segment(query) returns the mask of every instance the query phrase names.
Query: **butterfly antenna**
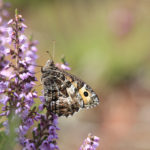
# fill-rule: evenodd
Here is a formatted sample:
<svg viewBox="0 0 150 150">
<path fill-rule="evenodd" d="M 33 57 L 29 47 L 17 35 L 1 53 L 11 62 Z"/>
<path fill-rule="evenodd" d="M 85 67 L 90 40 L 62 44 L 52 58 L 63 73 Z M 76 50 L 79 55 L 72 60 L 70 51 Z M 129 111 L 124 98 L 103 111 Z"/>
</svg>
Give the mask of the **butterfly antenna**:
<svg viewBox="0 0 150 150">
<path fill-rule="evenodd" d="M 51 50 L 45 52 L 49 55 L 50 60 L 51 58 L 52 60 L 52 56 L 50 52 L 50 51 Z"/>
<path fill-rule="evenodd" d="M 52 53 L 51 55 L 51 50 L 45 52 L 49 55 L 49 58 L 53 61 L 54 61 L 54 57 L 55 53 L 54 54 L 55 50 L 55 41 L 53 39 L 52 43 L 53 41 Z"/>
<path fill-rule="evenodd" d="M 52 59 L 54 62 L 55 52 L 55 47 L 56 41 L 55 40 L 51 41 L 53 42 L 52 55 Z"/>
</svg>

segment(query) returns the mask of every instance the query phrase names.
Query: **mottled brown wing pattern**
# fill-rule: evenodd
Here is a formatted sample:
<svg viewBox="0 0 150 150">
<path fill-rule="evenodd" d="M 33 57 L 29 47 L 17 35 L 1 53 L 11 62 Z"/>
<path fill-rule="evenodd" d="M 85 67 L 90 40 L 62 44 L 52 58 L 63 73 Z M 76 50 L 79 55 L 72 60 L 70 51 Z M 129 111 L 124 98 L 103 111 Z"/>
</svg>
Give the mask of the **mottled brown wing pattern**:
<svg viewBox="0 0 150 150">
<path fill-rule="evenodd" d="M 46 100 L 47 108 L 48 109 L 53 112 L 59 116 L 66 116 L 73 115 L 75 111 L 76 112 L 81 108 L 90 108 L 96 106 L 99 102 L 98 98 L 94 91 L 87 85 L 82 81 L 75 77 L 75 76 L 68 73 L 64 71 L 57 68 L 52 60 L 48 60 L 46 64 L 42 69 L 42 76 L 41 80 L 43 85 L 44 91 L 44 96 Z"/>
</svg>

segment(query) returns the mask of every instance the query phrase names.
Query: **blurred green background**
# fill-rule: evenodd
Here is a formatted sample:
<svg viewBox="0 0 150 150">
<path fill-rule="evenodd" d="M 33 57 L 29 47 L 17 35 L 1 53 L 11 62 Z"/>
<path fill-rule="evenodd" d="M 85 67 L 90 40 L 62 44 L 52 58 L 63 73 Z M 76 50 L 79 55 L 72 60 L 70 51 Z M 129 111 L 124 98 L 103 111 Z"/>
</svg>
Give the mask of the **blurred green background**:
<svg viewBox="0 0 150 150">
<path fill-rule="evenodd" d="M 12 6 L 10 10 L 12 17 L 14 14 L 14 9 L 17 8 L 23 16 L 28 27 L 27 34 L 33 34 L 35 39 L 39 41 L 38 50 L 39 57 L 37 63 L 43 66 L 48 58 L 46 51 L 48 50 L 52 50 L 53 45 L 51 41 L 56 40 L 55 57 L 56 62 L 60 61 L 61 56 L 64 54 L 72 69 L 70 72 L 78 76 L 93 87 L 98 95 L 101 102 L 99 106 L 90 110 L 84 110 L 77 113 L 72 117 L 66 118 L 60 118 L 59 125 L 61 129 L 59 132 L 59 138 L 58 142 L 61 150 L 74 150 L 78 149 L 89 132 L 91 132 L 101 138 L 99 150 L 150 150 L 150 127 L 149 129 L 150 122 L 149 116 L 150 114 L 150 68 L 149 70 L 150 62 L 150 1 L 146 0 L 75 0 L 9 0 Z M 40 80 L 40 73 L 38 73 L 38 77 Z"/>
</svg>

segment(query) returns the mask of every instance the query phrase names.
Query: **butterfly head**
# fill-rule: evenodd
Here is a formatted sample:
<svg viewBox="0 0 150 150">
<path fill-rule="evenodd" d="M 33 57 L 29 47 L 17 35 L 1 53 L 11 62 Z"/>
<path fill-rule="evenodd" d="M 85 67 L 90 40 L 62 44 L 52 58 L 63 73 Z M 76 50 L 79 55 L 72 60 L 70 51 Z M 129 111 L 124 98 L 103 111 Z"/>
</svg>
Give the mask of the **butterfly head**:
<svg viewBox="0 0 150 150">
<path fill-rule="evenodd" d="M 46 62 L 45 67 L 50 67 L 55 66 L 54 61 L 51 59 L 50 59 Z"/>
<path fill-rule="evenodd" d="M 53 67 L 55 67 L 54 61 L 51 59 L 49 59 L 46 63 L 44 67 L 41 68 L 41 72 L 44 72 L 49 69 Z"/>
</svg>

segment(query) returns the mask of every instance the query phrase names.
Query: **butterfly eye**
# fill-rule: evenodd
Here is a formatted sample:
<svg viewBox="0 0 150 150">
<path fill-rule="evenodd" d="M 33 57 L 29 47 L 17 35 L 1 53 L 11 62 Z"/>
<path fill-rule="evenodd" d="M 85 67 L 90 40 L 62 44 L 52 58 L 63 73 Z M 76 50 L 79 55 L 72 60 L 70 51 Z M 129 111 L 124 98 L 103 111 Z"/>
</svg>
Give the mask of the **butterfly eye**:
<svg viewBox="0 0 150 150">
<path fill-rule="evenodd" d="M 84 91 L 84 96 L 87 97 L 88 96 L 88 92 Z"/>
</svg>

